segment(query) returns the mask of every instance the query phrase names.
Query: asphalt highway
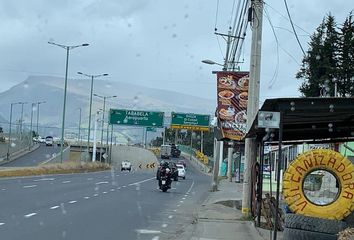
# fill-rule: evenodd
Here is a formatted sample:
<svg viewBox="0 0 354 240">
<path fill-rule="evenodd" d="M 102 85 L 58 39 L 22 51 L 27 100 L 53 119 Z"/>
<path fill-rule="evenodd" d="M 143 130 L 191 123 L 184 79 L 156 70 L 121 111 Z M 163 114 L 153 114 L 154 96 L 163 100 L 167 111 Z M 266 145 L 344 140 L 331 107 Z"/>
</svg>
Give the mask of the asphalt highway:
<svg viewBox="0 0 354 240">
<path fill-rule="evenodd" d="M 53 157 L 60 152 L 60 148 L 56 145 L 50 146 L 46 146 L 45 144 L 41 144 L 39 148 L 27 154 L 20 157 L 15 160 L 2 165 L 0 166 L 5 167 L 22 167 L 35 166 L 39 165 L 39 164 L 47 161 Z"/>
<path fill-rule="evenodd" d="M 155 171 L 147 172 L 124 172 L 111 170 L 103 172 L 18 178 L 0 179 L 0 233 L 1 239 L 17 240 L 78 239 L 92 240 L 103 239 L 151 239 L 155 240 L 168 239 L 188 239 L 191 227 L 195 218 L 194 214 L 196 209 L 206 197 L 210 184 L 210 177 L 194 170 L 186 159 L 188 166 L 186 180 L 181 179 L 177 182 L 172 182 L 172 188 L 166 193 L 161 192 L 157 187 L 156 175 Z"/>
</svg>

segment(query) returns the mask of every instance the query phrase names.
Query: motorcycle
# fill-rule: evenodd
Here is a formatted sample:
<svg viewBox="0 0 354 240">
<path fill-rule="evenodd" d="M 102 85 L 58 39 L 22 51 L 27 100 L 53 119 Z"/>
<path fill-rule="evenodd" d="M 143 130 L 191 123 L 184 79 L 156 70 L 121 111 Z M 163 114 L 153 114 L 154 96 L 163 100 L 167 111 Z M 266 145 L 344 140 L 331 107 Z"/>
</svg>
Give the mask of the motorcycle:
<svg viewBox="0 0 354 240">
<path fill-rule="evenodd" d="M 168 167 L 160 172 L 159 183 L 159 188 L 164 192 L 171 188 L 171 175 L 170 170 Z"/>
</svg>

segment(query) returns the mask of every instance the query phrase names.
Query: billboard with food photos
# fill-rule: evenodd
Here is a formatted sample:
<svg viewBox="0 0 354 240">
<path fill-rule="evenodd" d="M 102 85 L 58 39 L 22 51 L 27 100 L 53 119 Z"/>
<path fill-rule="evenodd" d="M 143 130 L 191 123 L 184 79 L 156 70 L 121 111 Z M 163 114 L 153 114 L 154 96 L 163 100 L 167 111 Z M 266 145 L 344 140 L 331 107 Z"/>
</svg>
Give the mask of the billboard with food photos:
<svg viewBox="0 0 354 240">
<path fill-rule="evenodd" d="M 249 76 L 249 72 L 228 72 L 216 72 L 217 76 L 217 98 L 218 104 L 217 111 L 217 115 L 219 122 L 223 139 L 228 139 L 232 140 L 239 141 L 243 138 L 246 133 L 246 119 L 248 95 Z"/>
</svg>

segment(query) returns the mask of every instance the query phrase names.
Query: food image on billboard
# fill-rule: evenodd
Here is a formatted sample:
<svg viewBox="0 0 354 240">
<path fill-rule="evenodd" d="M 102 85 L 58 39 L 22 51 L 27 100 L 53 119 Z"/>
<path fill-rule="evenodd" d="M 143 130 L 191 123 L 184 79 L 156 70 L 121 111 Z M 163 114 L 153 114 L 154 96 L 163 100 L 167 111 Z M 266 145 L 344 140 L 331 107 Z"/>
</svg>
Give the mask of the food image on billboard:
<svg viewBox="0 0 354 240">
<path fill-rule="evenodd" d="M 249 72 L 217 72 L 217 98 L 218 104 L 217 113 L 218 119 L 221 125 L 221 129 L 223 138 L 237 141 L 241 140 L 244 136 L 246 132 L 247 107 L 248 97 Z"/>
</svg>

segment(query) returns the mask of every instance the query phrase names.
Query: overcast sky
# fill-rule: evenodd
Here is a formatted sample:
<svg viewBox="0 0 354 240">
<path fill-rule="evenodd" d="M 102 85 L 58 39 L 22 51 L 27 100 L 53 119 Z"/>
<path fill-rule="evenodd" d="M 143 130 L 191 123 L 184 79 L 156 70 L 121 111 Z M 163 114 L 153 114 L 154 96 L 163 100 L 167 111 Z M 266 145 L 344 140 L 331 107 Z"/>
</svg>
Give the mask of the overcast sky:
<svg viewBox="0 0 354 240">
<path fill-rule="evenodd" d="M 58 47 L 47 44 L 48 41 L 71 45 L 89 43 L 91 46 L 74 49 L 70 53 L 69 78 L 82 78 L 75 73 L 80 71 L 90 74 L 110 73 L 106 80 L 128 82 L 155 88 L 172 90 L 210 99 L 216 99 L 216 90 L 215 77 L 211 72 L 222 68 L 216 65 L 204 65 L 200 60 L 209 59 L 222 63 L 225 50 L 225 41 L 219 37 L 220 48 L 214 30 L 215 25 L 219 32 L 227 32 L 230 22 L 233 0 L 219 0 L 219 9 L 216 22 L 217 0 L 50 0 L 0 0 L 0 71 L 1 81 L 0 92 L 5 91 L 14 85 L 24 80 L 30 75 L 40 75 L 65 76 L 65 50 Z M 287 19 L 284 1 L 266 1 L 263 25 L 261 84 L 261 99 L 275 97 L 298 96 L 298 88 L 300 81 L 294 78 L 302 59 L 302 53 L 291 30 L 290 23 Z M 306 51 L 310 35 L 321 22 L 323 17 L 330 11 L 336 18 L 338 23 L 342 23 L 344 19 L 353 8 L 352 2 L 347 0 L 310 0 L 288 0 L 289 9 L 295 24 L 301 28 L 296 28 L 303 46 Z M 249 30 L 241 58 L 246 61 L 241 66 L 241 70 L 249 70 L 251 31 Z M 269 18 L 274 26 L 279 44 L 279 59 L 278 72 L 274 79 L 277 67 L 277 44 L 268 19 Z"/>
</svg>

